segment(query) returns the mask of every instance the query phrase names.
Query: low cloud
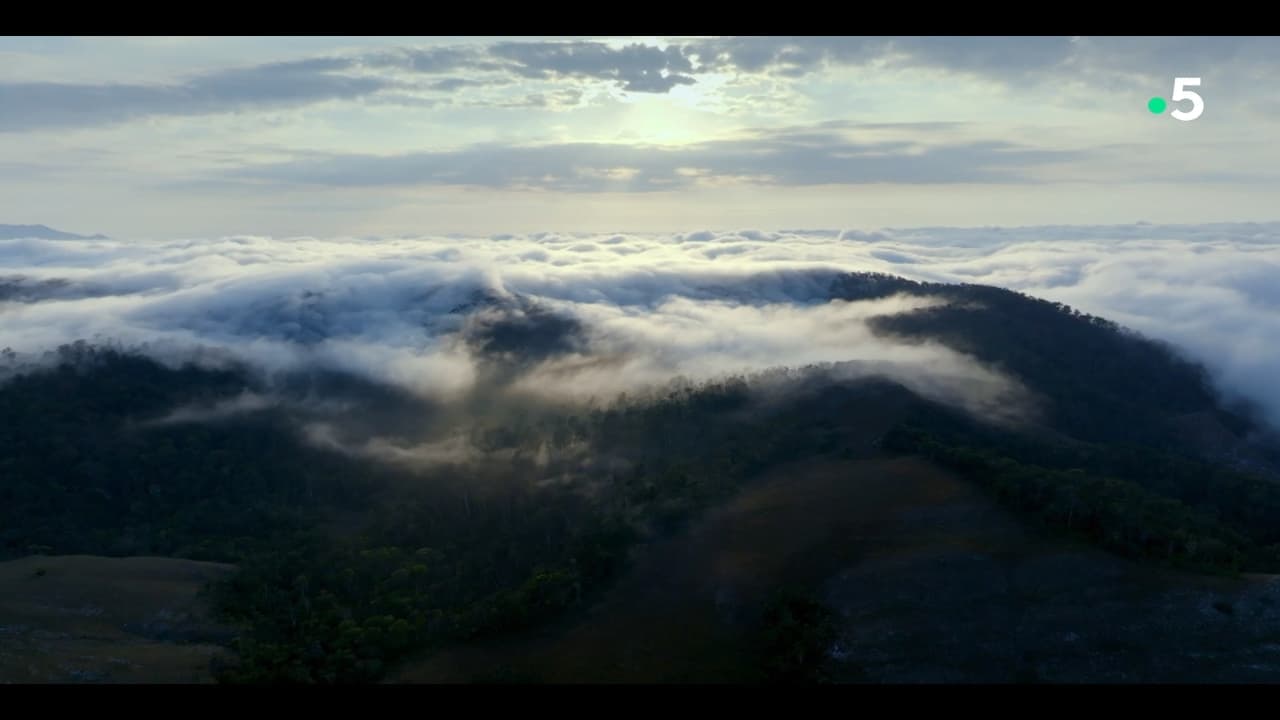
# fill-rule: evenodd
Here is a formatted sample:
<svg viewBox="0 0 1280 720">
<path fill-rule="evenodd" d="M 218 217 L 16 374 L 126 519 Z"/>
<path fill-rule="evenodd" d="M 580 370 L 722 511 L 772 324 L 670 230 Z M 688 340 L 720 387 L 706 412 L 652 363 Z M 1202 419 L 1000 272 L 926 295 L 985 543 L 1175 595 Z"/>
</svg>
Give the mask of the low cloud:
<svg viewBox="0 0 1280 720">
<path fill-rule="evenodd" d="M 1280 391 L 1272 381 L 1280 364 L 1280 224 L 1138 225 L 1096 227 L 853 229 L 817 231 L 697 230 L 675 235 L 630 234 L 404 238 L 388 240 L 240 237 L 195 241 L 0 241 L 0 271 L 11 300 L 0 305 L 0 345 L 29 358 L 74 339 L 110 339 L 172 359 L 212 351 L 250 363 L 268 374 L 282 370 L 323 369 L 350 373 L 408 390 L 424 400 L 456 399 L 488 385 L 531 396 L 601 397 L 681 377 L 694 380 L 775 367 L 833 364 L 853 376 L 889 376 L 929 396 L 981 411 L 1018 395 L 1016 385 L 968 357 L 939 346 L 899 344 L 868 332 L 866 320 L 933 302 L 928 298 L 899 298 L 863 303 L 829 302 L 830 282 L 843 271 L 881 271 L 919 280 L 995 284 L 1074 306 L 1169 342 L 1208 366 L 1222 389 L 1254 399 L 1280 422 Z"/>
<path fill-rule="evenodd" d="M 246 390 L 234 397 L 210 403 L 178 407 L 162 417 L 149 421 L 146 425 L 157 426 L 192 423 L 203 423 L 227 419 L 276 407 L 279 402 L 275 399 L 254 393 Z"/>
</svg>

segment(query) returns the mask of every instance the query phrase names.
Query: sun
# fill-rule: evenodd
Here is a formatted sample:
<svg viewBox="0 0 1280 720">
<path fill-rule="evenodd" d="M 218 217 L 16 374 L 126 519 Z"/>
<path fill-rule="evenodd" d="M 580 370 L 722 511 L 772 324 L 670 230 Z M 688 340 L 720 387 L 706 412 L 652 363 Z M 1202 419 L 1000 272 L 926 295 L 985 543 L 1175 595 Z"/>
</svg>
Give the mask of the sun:
<svg viewBox="0 0 1280 720">
<path fill-rule="evenodd" d="M 641 93 L 616 90 L 613 97 L 625 107 L 617 133 L 637 141 L 668 145 L 679 145 L 703 142 L 722 137 L 732 122 L 726 122 L 725 111 L 726 107 L 721 96 L 722 79 L 700 76 L 696 84 L 678 85 L 665 93 Z"/>
</svg>

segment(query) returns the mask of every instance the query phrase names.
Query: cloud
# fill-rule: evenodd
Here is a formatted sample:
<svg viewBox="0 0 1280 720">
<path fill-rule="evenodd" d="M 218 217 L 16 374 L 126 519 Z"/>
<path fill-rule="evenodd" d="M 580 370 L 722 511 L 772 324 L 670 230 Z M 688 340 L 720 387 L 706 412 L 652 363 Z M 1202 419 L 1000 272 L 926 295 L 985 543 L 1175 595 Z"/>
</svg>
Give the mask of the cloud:
<svg viewBox="0 0 1280 720">
<path fill-rule="evenodd" d="M 553 235 L 491 239 L 420 238 L 388 240 L 234 237 L 207 241 L 10 241 L 0 244 L 0 266 L 11 287 L 22 288 L 24 302 L 4 305 L 0 344 L 30 357 L 79 338 L 144 346 L 159 357 L 178 359 L 210 348 L 246 362 L 268 374 L 311 369 L 346 372 L 404 388 L 424 398 L 449 399 L 489 386 L 542 396 L 558 387 L 564 397 L 606 396 L 683 376 L 700 378 L 765 369 L 774 365 L 860 361 L 868 373 L 907 378 L 928 368 L 952 367 L 957 378 L 985 372 L 964 368 L 973 361 L 940 347 L 901 345 L 872 337 L 865 319 L 914 304 L 826 304 L 825 297 L 837 270 L 806 262 L 761 261 L 752 255 L 787 241 L 776 234 L 747 230 L 728 234 L 692 233 L 706 242 L 685 244 L 668 237 Z M 801 337 L 822 329 L 827 340 L 805 343 Z M 56 292 L 33 294 L 27 288 L 56 288 Z M 95 287 L 94 298 L 76 289 Z"/>
<path fill-rule="evenodd" d="M 636 43 L 617 48 L 594 42 L 502 42 L 492 46 L 489 51 L 493 56 L 512 61 L 514 71 L 522 77 L 542 79 L 559 76 L 572 78 L 579 77 L 614 81 L 624 90 L 647 93 L 665 93 L 679 85 L 690 85 L 696 82 L 689 74 L 693 69 L 689 60 L 679 48 L 671 46 L 664 48 Z"/>
<path fill-rule="evenodd" d="M 1280 52 L 1273 38 L 1229 37 L 777 37 L 730 37 L 664 42 L 510 41 L 356 51 L 339 56 L 316 56 L 243 67 L 230 67 L 159 84 L 117 83 L 0 82 L 0 131 L 103 125 L 150 116 L 186 116 L 290 107 L 334 100 L 365 100 L 396 104 L 432 103 L 417 91 L 460 94 L 527 81 L 550 84 L 532 95 L 581 90 L 584 83 L 607 83 L 629 93 L 660 94 L 700 83 L 712 75 L 792 81 L 829 69 L 859 69 L 879 73 L 911 69 L 968 76 L 1017 87 L 1079 85 L 1129 92 L 1177 76 L 1206 76 L 1220 96 L 1259 109 L 1271 101 L 1257 92 L 1258 83 L 1280 72 Z"/>
<path fill-rule="evenodd" d="M 619 49 L 591 42 L 549 43 L 504 42 L 490 45 L 397 49 L 306 58 L 241 67 L 231 67 L 157 84 L 113 83 L 0 82 L 0 132 L 104 125 L 153 116 L 189 116 L 304 106 L 324 101 L 370 99 L 385 103 L 429 106 L 436 101 L 414 94 L 414 90 L 455 93 L 465 90 L 507 85 L 522 79 L 611 81 L 629 92 L 664 93 L 677 86 L 695 83 L 689 62 L 677 48 L 664 49 L 636 43 Z M 548 105 L 548 93 L 530 95 L 521 103 L 505 103 L 511 107 L 538 107 Z M 582 92 L 576 87 L 567 87 L 549 95 L 571 103 Z M 419 82 L 413 78 L 447 73 L 451 76 Z"/>
<path fill-rule="evenodd" d="M 944 347 L 901 345 L 870 334 L 866 319 L 931 301 L 921 298 L 847 304 L 828 302 L 831 281 L 842 271 L 882 271 L 920 280 L 993 284 L 1066 303 L 1172 343 L 1208 366 L 1220 387 L 1258 402 L 1280 423 L 1280 391 L 1274 383 L 1280 360 L 1280 223 L 1244 224 L 851 229 L 821 231 L 695 230 L 675 235 L 549 233 L 472 238 L 430 236 L 384 240 L 236 237 L 200 241 L 0 240 L 0 272 L 9 301 L 0 305 L 0 345 L 30 357 L 73 339 L 112 339 L 168 358 L 187 357 L 201 348 L 250 362 L 265 372 L 318 368 L 353 373 L 430 398 L 454 398 L 495 382 L 513 392 L 571 397 L 601 396 L 682 376 L 693 379 L 786 366 L 836 362 L 855 375 L 886 375 L 949 402 L 975 407 L 1017 393 L 1007 379 Z"/>
<path fill-rule="evenodd" d="M 210 403 L 186 405 L 174 409 L 164 416 L 146 422 L 145 426 L 158 426 L 189 423 L 204 423 L 221 420 L 272 408 L 278 405 L 278 401 L 246 390 L 231 398 Z"/>
<path fill-rule="evenodd" d="M 487 83 L 481 81 L 457 77 L 450 77 L 439 80 L 430 82 L 427 86 L 429 89 L 442 92 L 453 92 L 463 88 L 486 85 Z"/>
<path fill-rule="evenodd" d="M 322 101 L 360 98 L 394 86 L 390 79 L 366 75 L 342 74 L 357 67 L 353 58 L 313 58 L 303 60 L 227 69 L 196 76 L 171 84 L 77 84 L 44 82 L 22 83 L 0 83 L 0 131 L 28 130 L 52 127 L 78 127 L 113 123 L 141 117 L 161 115 L 197 115 L 253 109 L 267 109 L 303 105 Z"/>
<path fill-rule="evenodd" d="M 455 47 L 420 48 L 400 48 L 369 54 L 363 57 L 364 64 L 373 67 L 386 67 L 428 74 L 451 72 L 468 69 L 494 70 L 501 66 L 486 60 L 482 51 L 476 48 L 459 46 Z"/>
<path fill-rule="evenodd" d="M 1062 84 L 1084 82 L 1106 89 L 1131 89 L 1174 76 L 1207 76 L 1222 84 L 1247 83 L 1280 69 L 1280 48 L 1272 37 L 1120 37 L 1014 36 L 828 37 L 735 37 L 701 40 L 683 44 L 679 51 L 696 59 L 693 75 L 709 72 L 758 74 L 797 78 L 829 68 L 873 68 L 880 72 L 891 70 L 929 70 L 976 77 L 1017 87 L 1052 81 Z"/>
<path fill-rule="evenodd" d="M 777 133 L 759 129 L 745 139 L 712 141 L 677 147 L 597 143 L 569 143 L 523 146 L 488 143 L 457 150 L 386 155 L 333 155 L 242 167 L 228 171 L 227 176 L 251 181 L 341 187 L 456 185 L 495 188 L 537 188 L 567 192 L 638 191 L 669 191 L 720 179 L 789 186 L 878 183 L 980 183 L 1033 181 L 1027 170 L 1088 157 L 1087 151 L 1036 149 L 998 140 L 960 141 L 934 135 L 942 130 L 933 125 L 917 129 L 912 140 L 859 140 L 857 126 L 845 130 L 827 125 L 805 131 L 789 128 Z"/>
</svg>

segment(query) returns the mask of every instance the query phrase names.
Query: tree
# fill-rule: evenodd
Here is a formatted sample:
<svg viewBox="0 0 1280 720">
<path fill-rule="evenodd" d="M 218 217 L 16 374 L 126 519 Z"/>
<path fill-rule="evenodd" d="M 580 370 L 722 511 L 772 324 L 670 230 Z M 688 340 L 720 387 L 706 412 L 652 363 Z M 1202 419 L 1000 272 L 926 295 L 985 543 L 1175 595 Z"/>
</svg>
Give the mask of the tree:
<svg viewBox="0 0 1280 720">
<path fill-rule="evenodd" d="M 824 670 L 830 649 L 837 637 L 837 626 L 832 611 L 807 593 L 786 588 L 776 593 L 764 611 L 762 636 L 763 646 L 762 669 L 768 682 L 792 684 L 820 682 L 827 679 Z"/>
</svg>

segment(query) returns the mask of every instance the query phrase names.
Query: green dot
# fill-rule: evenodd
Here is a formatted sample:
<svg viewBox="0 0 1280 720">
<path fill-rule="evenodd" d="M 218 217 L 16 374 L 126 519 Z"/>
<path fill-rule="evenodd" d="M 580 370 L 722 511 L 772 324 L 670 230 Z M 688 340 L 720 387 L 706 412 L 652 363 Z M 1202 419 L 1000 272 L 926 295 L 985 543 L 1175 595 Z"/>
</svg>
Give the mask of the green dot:
<svg viewBox="0 0 1280 720">
<path fill-rule="evenodd" d="M 1151 113 L 1156 114 L 1160 114 L 1164 112 L 1166 108 L 1166 101 L 1160 97 L 1153 97 L 1148 101 L 1147 106 Z"/>
</svg>

